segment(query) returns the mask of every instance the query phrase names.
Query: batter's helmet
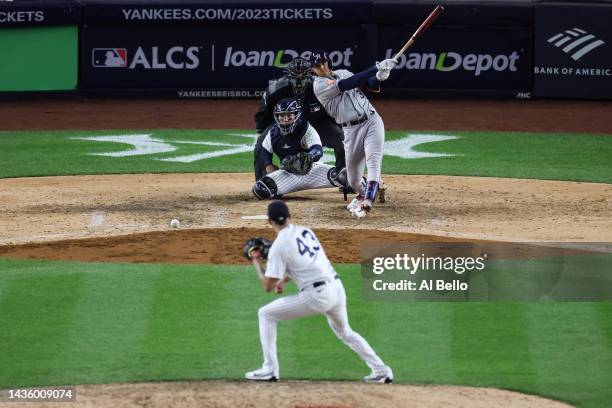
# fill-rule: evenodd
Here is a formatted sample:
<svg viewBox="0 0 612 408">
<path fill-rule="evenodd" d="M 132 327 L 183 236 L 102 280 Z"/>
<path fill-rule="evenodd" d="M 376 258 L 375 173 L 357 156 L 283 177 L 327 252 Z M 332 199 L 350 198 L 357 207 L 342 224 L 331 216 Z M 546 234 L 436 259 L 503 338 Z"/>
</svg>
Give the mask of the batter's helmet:
<svg viewBox="0 0 612 408">
<path fill-rule="evenodd" d="M 296 98 L 302 99 L 305 87 L 310 77 L 310 71 L 311 67 L 310 62 L 305 59 L 300 57 L 295 57 L 292 61 L 288 63 L 284 70 L 284 74 L 291 84 Z"/>
<path fill-rule="evenodd" d="M 313 50 L 310 59 L 311 66 L 314 66 L 320 64 L 324 62 L 327 62 L 330 69 L 332 69 L 332 64 L 330 59 L 325 51 L 319 50 L 315 50 L 314 52 Z"/>
<path fill-rule="evenodd" d="M 287 135 L 293 132 L 301 122 L 302 109 L 302 105 L 298 100 L 291 98 L 283 98 L 276 105 L 273 112 L 274 118 L 282 133 L 280 134 Z"/>
</svg>

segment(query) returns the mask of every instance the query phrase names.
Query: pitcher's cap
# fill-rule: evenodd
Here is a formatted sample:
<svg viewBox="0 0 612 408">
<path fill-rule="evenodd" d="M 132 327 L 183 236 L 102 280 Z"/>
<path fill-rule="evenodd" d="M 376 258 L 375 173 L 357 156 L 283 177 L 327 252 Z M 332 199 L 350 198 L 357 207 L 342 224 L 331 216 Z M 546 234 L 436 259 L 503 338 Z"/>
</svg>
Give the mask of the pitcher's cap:
<svg viewBox="0 0 612 408">
<path fill-rule="evenodd" d="M 267 212 L 268 216 L 268 219 L 274 222 L 279 225 L 283 225 L 290 216 L 289 210 L 286 204 L 282 201 L 276 200 L 269 204 Z"/>
</svg>

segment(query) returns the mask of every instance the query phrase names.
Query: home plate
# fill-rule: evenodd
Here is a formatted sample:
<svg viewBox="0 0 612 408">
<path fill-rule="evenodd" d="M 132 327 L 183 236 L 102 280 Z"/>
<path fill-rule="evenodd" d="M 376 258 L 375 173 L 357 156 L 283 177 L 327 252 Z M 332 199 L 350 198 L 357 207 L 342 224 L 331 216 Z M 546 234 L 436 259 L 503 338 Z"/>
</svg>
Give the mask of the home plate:
<svg viewBox="0 0 612 408">
<path fill-rule="evenodd" d="M 266 220 L 268 219 L 267 215 L 244 215 L 246 216 L 241 216 L 241 219 L 248 220 Z"/>
</svg>

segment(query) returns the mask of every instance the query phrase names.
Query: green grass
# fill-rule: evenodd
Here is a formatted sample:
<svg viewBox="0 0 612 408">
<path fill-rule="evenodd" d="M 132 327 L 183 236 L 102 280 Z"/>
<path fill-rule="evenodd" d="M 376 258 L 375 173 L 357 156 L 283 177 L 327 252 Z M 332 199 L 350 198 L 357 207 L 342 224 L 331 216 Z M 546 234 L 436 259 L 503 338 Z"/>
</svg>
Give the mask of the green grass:
<svg viewBox="0 0 612 408">
<path fill-rule="evenodd" d="M 257 308 L 276 297 L 262 291 L 253 272 L 246 266 L 199 266 L 144 264 L 91 264 L 67 262 L 0 259 L 0 388 L 58 384 L 105 383 L 127 381 L 241 378 L 245 371 L 258 367 L 261 362 L 257 324 Z M 603 407 L 612 399 L 612 303 L 445 303 L 363 302 L 359 265 L 339 265 L 338 270 L 347 288 L 351 323 L 394 369 L 398 382 L 472 385 L 505 388 L 557 398 L 586 407 Z M 323 317 L 280 323 L 279 354 L 283 379 L 310 378 L 336 380 L 356 380 L 368 372 L 366 366 L 331 333 Z"/>
<path fill-rule="evenodd" d="M 599 182 L 612 183 L 612 137 L 604 135 L 530 133 L 490 132 L 452 132 L 444 134 L 461 136 L 457 139 L 419 145 L 416 149 L 423 152 L 455 154 L 455 157 L 409 160 L 389 160 L 385 156 L 384 173 L 457 175 L 470 176 L 486 176 Z M 388 132 L 388 140 L 399 137 L 406 132 Z"/>
<path fill-rule="evenodd" d="M 0 132 L 0 178 L 30 176 L 62 175 L 185 172 L 252 172 L 252 153 L 248 151 L 186 163 L 161 161 L 160 159 L 224 150 L 232 147 L 182 143 L 186 141 L 197 142 L 213 142 L 247 146 L 253 145 L 253 139 L 232 135 L 230 133 L 253 133 L 242 130 L 114 130 L 104 131 Z M 415 150 L 422 152 L 454 154 L 450 157 L 404 159 L 393 155 L 388 149 L 383 164 L 383 172 L 387 174 L 433 174 L 548 179 L 612 183 L 612 172 L 609 167 L 612 162 L 612 137 L 608 135 L 576 134 L 554 134 L 487 132 L 440 132 L 445 135 L 458 136 L 458 139 L 416 145 Z M 71 139 L 85 136 L 118 135 L 122 134 L 151 134 L 151 137 L 176 147 L 176 151 L 127 157 L 96 156 L 92 153 L 119 152 L 131 149 L 130 145 L 113 142 L 99 142 Z M 391 131 L 387 133 L 387 141 L 405 138 L 409 131 Z"/>
</svg>

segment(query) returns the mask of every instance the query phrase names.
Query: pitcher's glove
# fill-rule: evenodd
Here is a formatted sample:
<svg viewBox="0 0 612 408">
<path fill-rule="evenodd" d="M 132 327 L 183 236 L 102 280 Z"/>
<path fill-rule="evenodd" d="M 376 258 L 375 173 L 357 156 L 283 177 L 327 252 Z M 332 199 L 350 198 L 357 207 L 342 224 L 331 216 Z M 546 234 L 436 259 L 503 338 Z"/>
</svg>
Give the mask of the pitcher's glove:
<svg viewBox="0 0 612 408">
<path fill-rule="evenodd" d="M 243 255 L 247 260 L 251 261 L 253 258 L 253 254 L 255 251 L 259 251 L 262 258 L 267 259 L 270 248 L 273 242 L 264 238 L 251 238 L 244 244 L 243 249 Z"/>
<path fill-rule="evenodd" d="M 280 168 L 293 174 L 300 175 L 304 175 L 308 174 L 312 167 L 313 162 L 312 158 L 309 154 L 304 152 L 300 152 L 300 153 L 286 157 L 281 161 Z"/>
</svg>

